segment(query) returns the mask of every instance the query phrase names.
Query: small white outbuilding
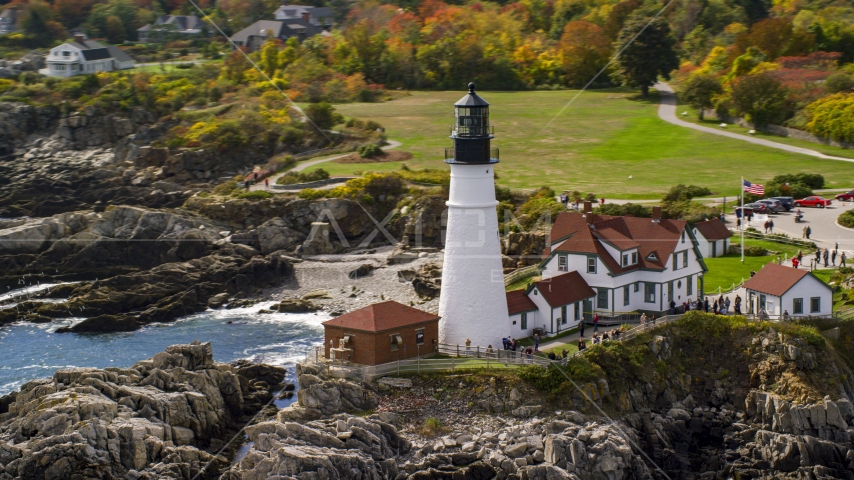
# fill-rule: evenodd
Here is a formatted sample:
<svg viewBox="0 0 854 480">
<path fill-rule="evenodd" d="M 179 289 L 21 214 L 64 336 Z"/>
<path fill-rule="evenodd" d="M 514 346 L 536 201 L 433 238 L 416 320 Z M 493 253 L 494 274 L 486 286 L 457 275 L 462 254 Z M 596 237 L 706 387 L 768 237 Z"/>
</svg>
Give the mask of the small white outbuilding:
<svg viewBox="0 0 854 480">
<path fill-rule="evenodd" d="M 773 263 L 769 263 L 744 284 L 747 297 L 747 313 L 759 313 L 763 311 L 771 317 L 780 316 L 798 317 L 809 316 L 828 316 L 832 314 L 833 294 L 831 287 L 819 279 L 806 269 L 797 269 Z"/>
</svg>

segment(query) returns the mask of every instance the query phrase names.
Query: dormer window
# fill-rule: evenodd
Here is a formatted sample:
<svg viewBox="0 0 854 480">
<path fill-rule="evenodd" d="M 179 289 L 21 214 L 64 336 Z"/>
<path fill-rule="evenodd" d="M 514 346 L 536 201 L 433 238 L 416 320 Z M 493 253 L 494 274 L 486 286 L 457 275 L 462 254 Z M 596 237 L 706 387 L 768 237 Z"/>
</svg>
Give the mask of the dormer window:
<svg viewBox="0 0 854 480">
<path fill-rule="evenodd" d="M 654 252 L 651 252 L 646 258 L 647 261 L 658 261 L 658 258 Z"/>
<path fill-rule="evenodd" d="M 623 253 L 621 257 L 621 267 L 625 267 L 638 264 L 638 255 L 637 251 L 633 251 L 628 253 Z"/>
</svg>

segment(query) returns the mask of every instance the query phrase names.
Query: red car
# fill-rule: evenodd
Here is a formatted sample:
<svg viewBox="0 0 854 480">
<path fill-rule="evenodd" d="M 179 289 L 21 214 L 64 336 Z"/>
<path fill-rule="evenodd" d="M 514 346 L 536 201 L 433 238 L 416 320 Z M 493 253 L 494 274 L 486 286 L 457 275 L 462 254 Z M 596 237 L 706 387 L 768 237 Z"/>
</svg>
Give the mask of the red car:
<svg viewBox="0 0 854 480">
<path fill-rule="evenodd" d="M 836 196 L 835 198 L 840 201 L 850 201 L 854 200 L 854 190 L 848 192 L 837 195 Z"/>
<path fill-rule="evenodd" d="M 831 205 L 831 200 L 825 199 L 821 197 L 815 196 L 811 196 L 799 200 L 795 200 L 794 205 L 796 207 L 815 207 L 824 208 L 827 206 Z"/>
</svg>

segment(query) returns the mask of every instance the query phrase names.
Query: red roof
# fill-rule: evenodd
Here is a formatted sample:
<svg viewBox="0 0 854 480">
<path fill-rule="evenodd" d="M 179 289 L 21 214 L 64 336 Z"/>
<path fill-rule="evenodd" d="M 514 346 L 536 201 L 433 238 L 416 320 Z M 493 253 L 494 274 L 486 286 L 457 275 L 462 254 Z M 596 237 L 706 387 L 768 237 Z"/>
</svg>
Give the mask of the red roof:
<svg viewBox="0 0 854 480">
<path fill-rule="evenodd" d="M 729 238 L 732 236 L 732 232 L 717 218 L 706 221 L 697 223 L 696 222 L 695 226 L 705 239 L 715 241 Z"/>
<path fill-rule="evenodd" d="M 583 214 L 566 212 L 559 214 L 550 234 L 549 245 L 564 239 L 562 243 L 548 249 L 550 253 L 556 251 L 575 253 L 596 253 L 612 273 L 620 273 L 641 268 L 657 270 L 664 270 L 666 261 L 677 247 L 687 224 L 684 220 L 672 220 L 662 219 L 656 222 L 649 218 L 625 216 L 592 215 L 592 223 L 588 224 Z M 638 264 L 626 267 L 621 267 L 618 259 L 614 259 L 608 252 L 603 244 L 609 244 L 623 252 L 637 247 L 639 255 Z M 655 261 L 648 258 L 651 253 L 655 253 Z"/>
<path fill-rule="evenodd" d="M 506 296 L 509 314 L 512 315 L 529 311 L 537 310 L 538 308 L 530 298 L 526 294 L 524 289 L 520 289 L 506 292 Z"/>
<path fill-rule="evenodd" d="M 569 304 L 595 296 L 595 292 L 577 271 L 573 271 L 536 282 L 528 290 L 529 294 L 534 285 L 546 301 L 552 308 Z"/>
<path fill-rule="evenodd" d="M 436 321 L 441 318 L 434 314 L 430 313 L 392 301 L 387 301 L 367 306 L 322 323 L 327 327 L 341 327 L 349 329 L 371 332 L 379 332 L 431 321 Z"/>
<path fill-rule="evenodd" d="M 812 274 L 806 269 L 796 269 L 792 267 L 783 266 L 772 262 L 767 264 L 751 278 L 744 283 L 744 288 L 779 297 L 783 295 L 800 281 L 804 277 Z M 826 284 L 818 280 L 825 286 Z"/>
</svg>

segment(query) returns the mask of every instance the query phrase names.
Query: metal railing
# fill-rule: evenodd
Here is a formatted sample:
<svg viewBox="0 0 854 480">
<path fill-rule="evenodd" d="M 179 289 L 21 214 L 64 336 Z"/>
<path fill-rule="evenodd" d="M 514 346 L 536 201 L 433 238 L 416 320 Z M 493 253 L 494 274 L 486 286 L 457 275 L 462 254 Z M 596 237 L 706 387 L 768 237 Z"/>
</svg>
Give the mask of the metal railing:
<svg viewBox="0 0 854 480">
<path fill-rule="evenodd" d="M 777 243 L 787 244 L 804 248 L 816 248 L 816 244 L 812 241 L 793 238 L 783 234 L 766 234 L 756 231 L 749 231 L 745 229 L 743 235 L 747 238 L 762 240 Z M 739 236 L 742 231 L 735 229 L 730 229 L 734 236 Z M 740 246 L 736 243 L 731 243 L 730 246 Z"/>
</svg>

